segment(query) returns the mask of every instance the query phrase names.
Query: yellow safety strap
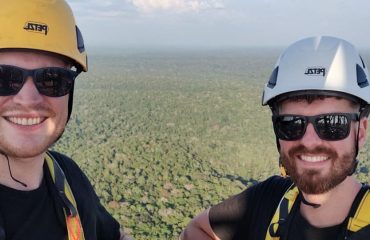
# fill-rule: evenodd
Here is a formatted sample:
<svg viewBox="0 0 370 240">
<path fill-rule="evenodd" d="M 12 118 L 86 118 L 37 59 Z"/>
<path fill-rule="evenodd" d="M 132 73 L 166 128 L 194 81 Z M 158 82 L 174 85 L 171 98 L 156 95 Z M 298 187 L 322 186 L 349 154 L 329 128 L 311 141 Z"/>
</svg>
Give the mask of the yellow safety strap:
<svg viewBox="0 0 370 240">
<path fill-rule="evenodd" d="M 353 232 L 357 232 L 358 231 L 364 227 L 370 224 L 370 199 L 369 188 L 365 193 L 358 207 L 357 208 L 356 212 L 353 217 L 350 217 L 348 222 L 347 229 Z"/>
<path fill-rule="evenodd" d="M 286 192 L 282 198 L 278 206 L 272 219 L 269 227 L 267 231 L 265 240 L 279 240 L 280 238 L 278 235 L 278 228 L 281 223 L 286 220 L 290 212 L 299 193 L 299 191 L 297 187 L 293 185 L 290 186 L 290 187 Z"/>
<path fill-rule="evenodd" d="M 281 238 L 278 234 L 278 228 L 281 223 L 286 220 L 290 212 L 299 193 L 297 186 L 292 185 L 286 192 L 282 198 L 277 209 L 276 210 L 272 219 L 269 227 L 267 231 L 265 240 L 278 240 Z M 370 190 L 368 189 L 364 195 L 353 217 L 350 217 L 348 222 L 347 229 L 352 232 L 356 232 L 365 227 L 366 226 L 370 225 Z"/>
<path fill-rule="evenodd" d="M 70 187 L 61 168 L 57 162 L 51 154 L 47 152 L 45 159 L 53 181 L 57 189 L 58 193 L 62 200 L 64 204 L 64 214 L 66 219 L 66 223 L 68 234 L 68 240 L 85 240 L 82 226 L 81 221 L 79 216 L 76 202 Z"/>
</svg>

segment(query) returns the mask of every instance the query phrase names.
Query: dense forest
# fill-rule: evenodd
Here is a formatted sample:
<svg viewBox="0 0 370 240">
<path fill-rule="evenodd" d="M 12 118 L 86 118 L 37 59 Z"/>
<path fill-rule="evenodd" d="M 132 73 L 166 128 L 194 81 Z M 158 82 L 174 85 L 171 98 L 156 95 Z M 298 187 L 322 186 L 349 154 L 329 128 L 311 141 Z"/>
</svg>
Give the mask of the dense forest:
<svg viewBox="0 0 370 240">
<path fill-rule="evenodd" d="M 72 117 L 62 138 L 53 148 L 72 157 L 84 171 L 94 186 L 104 205 L 135 239 L 175 239 L 193 216 L 214 204 L 273 174 L 278 174 L 276 150 L 269 109 L 261 105 L 261 95 L 263 86 L 269 76 L 279 54 L 279 49 L 215 49 L 211 50 L 189 49 L 175 49 L 171 50 L 158 49 L 154 50 L 139 50 L 97 51 L 90 53 L 89 64 L 89 72 L 77 78 Z M 360 152 L 360 164 L 357 175 L 364 182 L 368 181 L 370 161 L 369 143 Z M 369 58 L 365 56 L 365 62 L 369 62 Z"/>
</svg>

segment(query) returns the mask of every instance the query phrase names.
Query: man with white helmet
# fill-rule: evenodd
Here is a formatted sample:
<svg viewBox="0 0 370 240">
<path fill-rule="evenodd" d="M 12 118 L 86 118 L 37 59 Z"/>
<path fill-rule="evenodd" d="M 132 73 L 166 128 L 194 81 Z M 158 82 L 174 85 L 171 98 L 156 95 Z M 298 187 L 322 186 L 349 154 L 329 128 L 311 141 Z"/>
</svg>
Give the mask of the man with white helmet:
<svg viewBox="0 0 370 240">
<path fill-rule="evenodd" d="M 87 70 L 87 58 L 81 33 L 77 27 L 71 10 L 65 0 L 3 0 L 0 9 L 0 117 L 0 239 L 61 239 L 77 240 L 112 239 L 116 240 L 124 238 L 118 222 L 104 209 L 86 176 L 71 159 L 59 153 L 47 150 L 62 134 L 72 111 L 74 82 L 78 74 Z"/>
<path fill-rule="evenodd" d="M 365 143 L 370 100 L 370 91 L 368 71 L 362 59 L 353 46 L 345 40 L 324 36 L 304 39 L 293 44 L 282 53 L 263 93 L 262 104 L 269 105 L 272 111 L 272 119 L 283 177 L 274 176 L 211 208 L 194 218 L 181 235 L 180 239 L 238 239 L 295 240 L 370 239 L 370 200 L 369 187 L 357 181 L 353 175 L 357 164 L 356 158 L 359 150 Z"/>
</svg>

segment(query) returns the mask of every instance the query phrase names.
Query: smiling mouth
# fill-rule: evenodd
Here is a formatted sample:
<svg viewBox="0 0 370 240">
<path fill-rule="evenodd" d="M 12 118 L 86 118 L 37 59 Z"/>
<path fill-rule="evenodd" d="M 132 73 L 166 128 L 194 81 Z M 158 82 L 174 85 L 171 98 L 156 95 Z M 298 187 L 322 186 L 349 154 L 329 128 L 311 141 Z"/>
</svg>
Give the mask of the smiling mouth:
<svg viewBox="0 0 370 240">
<path fill-rule="evenodd" d="M 304 161 L 307 162 L 321 162 L 325 161 L 329 159 L 329 157 L 325 156 L 313 156 L 301 155 L 299 158 Z"/>
<path fill-rule="evenodd" d="M 41 123 L 46 119 L 44 118 L 38 117 L 30 118 L 12 117 L 6 117 L 6 119 L 10 122 L 18 125 L 27 126 L 37 125 Z"/>
</svg>

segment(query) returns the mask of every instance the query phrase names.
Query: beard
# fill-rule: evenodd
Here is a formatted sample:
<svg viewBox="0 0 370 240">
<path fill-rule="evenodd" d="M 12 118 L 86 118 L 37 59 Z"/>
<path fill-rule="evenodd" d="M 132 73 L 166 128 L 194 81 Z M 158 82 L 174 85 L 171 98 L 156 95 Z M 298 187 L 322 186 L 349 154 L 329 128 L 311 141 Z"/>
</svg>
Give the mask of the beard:
<svg viewBox="0 0 370 240">
<path fill-rule="evenodd" d="M 352 173 L 355 156 L 355 151 L 354 147 L 350 152 L 340 156 L 334 150 L 320 146 L 312 150 L 308 150 L 304 145 L 299 145 L 290 149 L 287 154 L 281 152 L 282 163 L 295 184 L 302 192 L 309 194 L 321 194 L 327 192 L 335 187 L 345 180 L 347 176 Z M 328 174 L 324 175 L 320 169 L 307 169 L 298 171 L 296 163 L 296 156 L 298 155 L 307 154 L 313 154 L 311 155 L 326 154 L 331 162 L 331 168 Z"/>
</svg>

